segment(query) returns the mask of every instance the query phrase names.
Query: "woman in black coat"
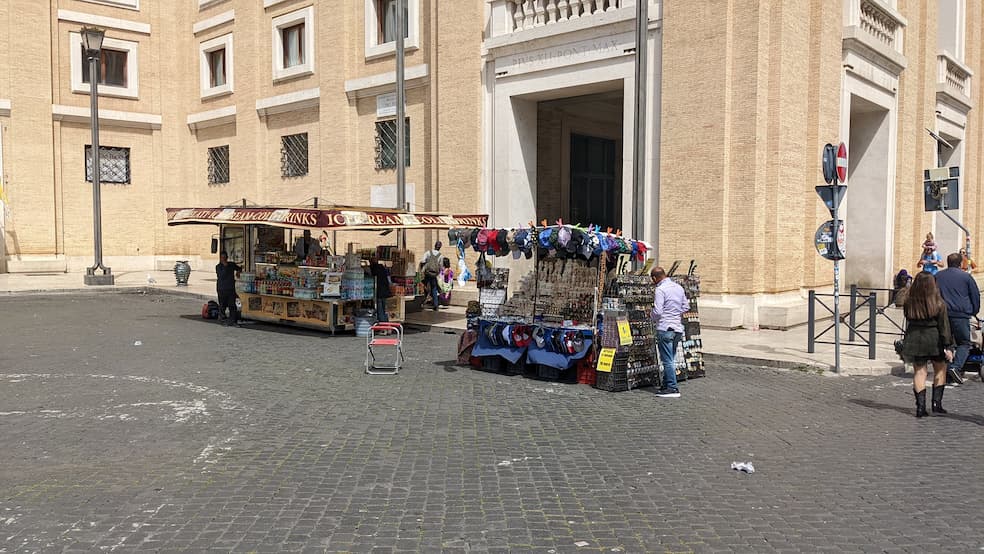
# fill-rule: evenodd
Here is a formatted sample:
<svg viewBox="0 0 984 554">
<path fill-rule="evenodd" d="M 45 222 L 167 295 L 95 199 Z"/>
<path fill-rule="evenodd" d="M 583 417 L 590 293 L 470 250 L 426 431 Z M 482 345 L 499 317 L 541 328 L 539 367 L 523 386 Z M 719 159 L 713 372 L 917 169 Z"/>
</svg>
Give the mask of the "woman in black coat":
<svg viewBox="0 0 984 554">
<path fill-rule="evenodd" d="M 904 313 L 908 322 L 901 355 L 906 362 L 912 363 L 914 367 L 913 390 L 916 400 L 916 418 L 926 417 L 926 383 L 928 364 L 932 361 L 934 372 L 932 403 L 932 412 L 943 414 L 947 413 L 942 406 L 942 400 L 946 379 L 947 362 L 953 359 L 952 338 L 948 321 L 946 305 L 940 294 L 933 276 L 927 272 L 919 272 L 911 286 L 900 293 Z"/>
</svg>

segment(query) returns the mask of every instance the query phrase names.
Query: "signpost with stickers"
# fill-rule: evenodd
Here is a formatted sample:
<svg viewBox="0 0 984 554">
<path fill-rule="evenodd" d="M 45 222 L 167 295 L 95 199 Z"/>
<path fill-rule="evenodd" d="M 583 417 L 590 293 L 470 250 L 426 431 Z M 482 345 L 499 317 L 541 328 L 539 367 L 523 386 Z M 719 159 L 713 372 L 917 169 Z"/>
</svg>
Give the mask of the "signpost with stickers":
<svg viewBox="0 0 984 554">
<path fill-rule="evenodd" d="M 833 304 L 835 357 L 835 371 L 840 373 L 840 321 L 839 298 L 840 280 L 839 261 L 845 258 L 846 250 L 846 234 L 844 222 L 838 217 L 838 208 L 847 190 L 845 183 L 847 179 L 848 158 L 846 145 L 842 141 L 836 148 L 831 144 L 826 144 L 823 150 L 821 161 L 821 167 L 826 185 L 817 185 L 815 189 L 833 218 L 820 225 L 815 234 L 815 247 L 819 255 L 834 262 Z"/>
</svg>

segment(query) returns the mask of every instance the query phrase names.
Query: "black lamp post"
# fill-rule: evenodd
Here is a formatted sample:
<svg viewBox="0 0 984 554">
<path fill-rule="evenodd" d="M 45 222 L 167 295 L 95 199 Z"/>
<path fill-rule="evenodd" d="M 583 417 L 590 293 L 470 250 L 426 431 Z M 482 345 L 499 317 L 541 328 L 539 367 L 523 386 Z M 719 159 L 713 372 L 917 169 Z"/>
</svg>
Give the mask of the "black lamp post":
<svg viewBox="0 0 984 554">
<path fill-rule="evenodd" d="M 83 46 L 89 67 L 91 121 L 91 168 L 93 195 L 94 264 L 87 268 L 84 283 L 88 285 L 114 285 L 114 277 L 110 268 L 103 265 L 102 256 L 101 201 L 101 173 L 99 139 L 98 106 L 98 83 L 100 76 L 101 49 L 105 35 L 104 29 L 90 27 L 83 27 L 80 32 Z"/>
</svg>

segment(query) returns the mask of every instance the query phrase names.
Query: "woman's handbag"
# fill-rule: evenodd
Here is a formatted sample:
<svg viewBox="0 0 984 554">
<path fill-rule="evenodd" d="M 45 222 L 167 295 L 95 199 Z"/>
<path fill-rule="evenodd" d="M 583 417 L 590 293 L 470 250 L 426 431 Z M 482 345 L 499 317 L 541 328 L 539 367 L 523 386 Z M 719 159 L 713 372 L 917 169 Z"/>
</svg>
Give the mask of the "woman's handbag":
<svg viewBox="0 0 984 554">
<path fill-rule="evenodd" d="M 894 341 L 894 348 L 897 354 L 901 359 L 904 346 L 904 339 L 899 339 Z"/>
</svg>

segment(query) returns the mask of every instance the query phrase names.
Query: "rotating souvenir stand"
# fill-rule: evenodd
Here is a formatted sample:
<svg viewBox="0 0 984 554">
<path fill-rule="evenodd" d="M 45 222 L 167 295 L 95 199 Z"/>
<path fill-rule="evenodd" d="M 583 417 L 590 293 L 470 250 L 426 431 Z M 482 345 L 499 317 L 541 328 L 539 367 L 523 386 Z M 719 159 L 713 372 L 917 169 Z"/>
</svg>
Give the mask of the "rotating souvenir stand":
<svg viewBox="0 0 984 554">
<path fill-rule="evenodd" d="M 614 278 L 606 290 L 602 302 L 601 335 L 600 339 L 602 350 L 599 356 L 595 387 L 612 392 L 624 391 L 639 387 L 659 384 L 660 376 L 658 362 L 655 355 L 656 339 L 650 315 L 654 289 L 649 275 L 622 274 Z"/>
<path fill-rule="evenodd" d="M 682 315 L 684 326 L 684 338 L 678 351 L 677 370 L 678 380 L 692 378 L 704 377 L 706 373 L 702 352 L 702 344 L 698 302 L 700 291 L 700 276 L 696 274 L 697 263 L 692 259 L 688 271 L 685 275 L 673 275 L 669 277 L 683 288 L 689 303 L 689 310 Z M 678 264 L 674 263 L 671 269 L 675 269 Z"/>
</svg>

